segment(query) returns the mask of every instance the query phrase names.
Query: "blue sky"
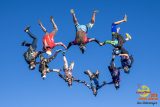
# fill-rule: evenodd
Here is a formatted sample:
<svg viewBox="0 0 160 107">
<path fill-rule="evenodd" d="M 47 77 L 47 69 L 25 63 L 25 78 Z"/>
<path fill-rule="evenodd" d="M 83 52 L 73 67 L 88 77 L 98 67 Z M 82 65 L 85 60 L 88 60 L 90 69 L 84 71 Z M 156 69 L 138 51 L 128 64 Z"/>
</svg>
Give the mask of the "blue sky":
<svg viewBox="0 0 160 107">
<path fill-rule="evenodd" d="M 160 1 L 156 0 L 89 0 L 76 0 L 72 1 L 66 0 L 26 0 L 28 1 L 20 0 L 11 1 L 7 0 L 0 0 L 0 20 L 1 28 L 0 26 L 1 35 L 0 44 L 1 56 L 0 99 L 0 107 L 67 107 L 86 107 L 90 106 L 95 107 L 104 107 L 108 106 L 113 107 L 121 106 L 126 107 L 149 107 L 152 105 L 137 105 L 137 100 L 140 96 L 136 94 L 138 84 L 150 86 L 151 91 L 159 94 L 160 86 L 159 88 L 160 79 L 159 77 L 160 73 L 158 68 L 160 57 L 159 38 L 160 40 L 159 31 L 159 24 L 160 14 L 159 15 L 160 6 L 159 8 Z M 30 71 L 22 55 L 26 48 L 19 45 L 24 40 L 31 42 L 31 39 L 23 31 L 26 25 L 31 25 L 31 30 L 38 38 L 38 50 L 42 50 L 42 39 L 43 33 L 37 23 L 39 18 L 50 32 L 53 29 L 49 19 L 52 14 L 59 29 L 54 41 L 61 41 L 66 45 L 75 38 L 75 31 L 70 12 L 70 8 L 74 8 L 80 24 L 87 24 L 90 20 L 93 10 L 98 8 L 99 12 L 96 17 L 95 26 L 88 33 L 88 37 L 94 37 L 101 41 L 108 39 L 111 39 L 111 33 L 110 31 L 112 22 L 119 20 L 123 17 L 125 13 L 128 15 L 128 22 L 120 25 L 122 35 L 126 32 L 130 33 L 133 39 L 125 44 L 126 49 L 134 56 L 135 61 L 132 69 L 129 75 L 121 73 L 121 87 L 117 92 L 113 86 L 106 86 L 99 91 L 97 97 L 93 96 L 91 91 L 82 85 L 76 83 L 70 88 L 68 88 L 67 84 L 54 73 L 48 74 L 46 81 L 42 80 L 38 71 L 38 66 L 35 71 Z M 94 43 L 88 43 L 86 52 L 83 56 L 76 45 L 69 49 L 66 55 L 69 62 L 74 61 L 75 63 L 75 67 L 73 73 L 77 78 L 88 81 L 88 78 L 83 73 L 84 70 L 89 69 L 93 71 L 100 70 L 100 81 L 106 80 L 107 81 L 111 81 L 111 77 L 107 68 L 111 58 L 112 47 L 108 45 L 101 47 Z M 63 65 L 62 56 L 60 53 L 57 58 L 50 64 L 50 68 L 61 68 Z M 117 58 L 116 64 L 119 65 L 119 59 Z M 61 48 L 60 46 L 55 49 Z"/>
</svg>

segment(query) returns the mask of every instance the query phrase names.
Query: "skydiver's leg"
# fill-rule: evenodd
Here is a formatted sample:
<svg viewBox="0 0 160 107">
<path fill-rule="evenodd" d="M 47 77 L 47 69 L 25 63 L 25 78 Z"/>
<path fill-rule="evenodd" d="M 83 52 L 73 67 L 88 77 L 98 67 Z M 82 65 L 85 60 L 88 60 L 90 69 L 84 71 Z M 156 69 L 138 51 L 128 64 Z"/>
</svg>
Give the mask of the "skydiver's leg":
<svg viewBox="0 0 160 107">
<path fill-rule="evenodd" d="M 53 31 L 52 32 L 56 33 L 58 30 L 58 28 L 55 22 L 54 21 L 53 17 L 51 15 L 50 19 L 53 26 Z"/>
<path fill-rule="evenodd" d="M 26 27 L 24 31 L 33 39 L 31 46 L 32 44 L 32 48 L 36 50 L 37 46 L 37 41 L 38 41 L 35 35 L 32 33 L 31 32 L 29 29 L 30 29 L 30 27 Z"/>
<path fill-rule="evenodd" d="M 96 85 L 95 87 L 91 81 L 91 87 L 92 91 L 95 96 L 97 95 L 97 90 Z"/>
<path fill-rule="evenodd" d="M 41 28 L 44 33 L 48 33 L 47 32 L 46 28 L 45 28 L 40 20 L 38 20 L 38 24 L 39 24 Z"/>
<path fill-rule="evenodd" d="M 74 62 L 71 62 L 69 69 L 70 72 L 71 70 L 71 73 L 74 67 Z"/>
<path fill-rule="evenodd" d="M 124 18 L 122 20 L 114 22 L 114 24 L 120 24 L 124 22 L 127 22 L 127 15 L 125 14 Z"/>
<path fill-rule="evenodd" d="M 66 49 L 68 48 L 61 42 L 58 42 L 54 44 L 57 46 L 62 46 Z"/>
<path fill-rule="evenodd" d="M 83 73 L 89 76 L 90 79 L 93 74 L 90 70 L 89 70 L 87 70 Z"/>
<path fill-rule="evenodd" d="M 98 79 L 99 77 L 99 71 L 97 70 L 95 74 Z"/>
<path fill-rule="evenodd" d="M 75 13 L 73 9 L 70 10 L 70 11 L 73 18 L 73 21 L 75 25 L 78 25 L 78 21 L 76 17 Z"/>
<path fill-rule="evenodd" d="M 117 25 L 123 22 L 127 22 L 127 15 L 125 15 L 123 19 L 119 21 L 112 23 L 112 27 L 111 32 L 112 30 L 112 41 L 113 39 L 113 34 L 118 33 L 119 33 L 120 29 L 120 27 L 117 28 Z"/>
<path fill-rule="evenodd" d="M 114 58 L 112 56 L 112 59 L 110 63 L 110 65 L 113 69 L 115 67 Z"/>
<path fill-rule="evenodd" d="M 63 69 L 68 69 L 68 62 L 64 53 L 63 56 L 64 65 Z"/>
<path fill-rule="evenodd" d="M 94 24 L 95 23 L 95 19 L 96 13 L 99 11 L 95 10 L 94 9 L 93 14 L 91 20 L 91 24 Z"/>
<path fill-rule="evenodd" d="M 86 25 L 87 29 L 87 30 L 92 28 L 94 26 L 96 13 L 99 11 L 96 10 L 94 11 L 93 12 L 93 13 L 90 23 L 89 23 Z"/>
</svg>

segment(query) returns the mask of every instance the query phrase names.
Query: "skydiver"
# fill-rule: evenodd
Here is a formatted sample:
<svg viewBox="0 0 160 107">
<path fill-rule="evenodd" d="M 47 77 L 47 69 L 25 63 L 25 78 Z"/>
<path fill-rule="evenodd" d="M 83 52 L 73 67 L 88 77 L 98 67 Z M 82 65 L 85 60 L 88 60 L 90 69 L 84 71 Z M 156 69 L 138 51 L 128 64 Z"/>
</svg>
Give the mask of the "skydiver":
<svg viewBox="0 0 160 107">
<path fill-rule="evenodd" d="M 42 54 L 42 51 L 38 51 L 40 52 L 36 51 L 37 47 L 37 39 L 35 35 L 31 33 L 30 28 L 30 26 L 29 26 L 25 28 L 24 32 L 25 32 L 33 39 L 32 43 L 27 43 L 26 41 L 22 42 L 22 44 L 20 45 L 28 47 L 27 51 L 23 54 L 24 57 L 26 62 L 29 64 L 29 68 L 30 70 L 34 70 L 36 66 L 37 62 L 36 61 L 37 56 L 38 57 L 41 52 Z"/>
<path fill-rule="evenodd" d="M 52 72 L 60 72 L 60 70 L 56 69 L 50 69 L 48 65 L 53 59 L 55 59 L 59 52 L 63 51 L 60 49 L 61 50 L 57 50 L 54 55 L 48 58 L 46 58 L 42 55 L 44 54 L 40 54 L 40 60 L 39 71 L 41 74 L 42 79 L 45 79 L 46 78 L 46 74 Z"/>
<path fill-rule="evenodd" d="M 109 65 L 108 68 L 112 77 L 112 81 L 106 84 L 114 84 L 115 88 L 118 89 L 119 89 L 120 85 L 120 70 L 123 68 L 119 67 L 116 67 L 114 62 L 114 58 L 113 57 L 110 63 L 110 67 Z"/>
<path fill-rule="evenodd" d="M 129 73 L 130 72 L 130 68 L 131 68 L 134 61 L 133 56 L 131 54 L 130 57 L 128 53 L 123 53 L 118 55 L 121 57 L 121 62 L 122 68 L 123 68 L 125 73 Z"/>
<path fill-rule="evenodd" d="M 88 76 L 90 79 L 90 83 L 88 84 L 85 83 L 86 86 L 94 92 L 92 93 L 96 96 L 98 92 L 99 89 L 106 85 L 106 81 L 102 81 L 104 82 L 100 85 L 99 82 L 98 78 L 99 80 L 99 71 L 98 70 L 94 73 L 93 73 L 89 70 L 87 70 L 84 72 L 87 76 L 88 74 Z"/>
<path fill-rule="evenodd" d="M 74 66 L 74 62 L 71 62 L 69 66 L 68 63 L 68 62 L 65 55 L 65 52 L 62 53 L 63 55 L 64 66 L 63 67 L 64 75 L 59 72 L 58 75 L 66 82 L 67 82 L 69 87 L 72 86 L 72 82 L 74 82 L 83 83 L 84 85 L 85 81 L 82 81 L 77 79 L 73 77 L 72 73 Z"/>
<path fill-rule="evenodd" d="M 76 35 L 75 40 L 69 43 L 67 49 L 68 49 L 73 45 L 78 45 L 82 53 L 84 53 L 86 49 L 86 44 L 90 42 L 94 42 L 93 41 L 99 44 L 100 46 L 101 44 L 97 39 L 93 38 L 88 38 L 87 35 L 88 30 L 92 28 L 95 22 L 95 18 L 96 14 L 98 11 L 94 10 L 96 11 L 93 11 L 93 16 L 92 14 L 91 22 L 86 25 L 80 25 L 76 17 L 75 13 L 73 9 L 71 9 L 71 12 L 75 26 L 76 30 Z"/>
<path fill-rule="evenodd" d="M 45 34 L 43 37 L 43 46 L 44 52 L 45 50 L 47 54 L 50 55 L 52 54 L 51 49 L 55 48 L 57 46 L 62 46 L 66 49 L 68 48 L 61 42 L 59 42 L 55 43 L 54 38 L 58 30 L 58 28 L 54 21 L 52 16 L 51 15 L 50 19 L 53 26 L 53 31 L 51 33 L 47 32 L 46 28 L 45 28 L 40 20 L 38 22 L 41 28 Z"/>
<path fill-rule="evenodd" d="M 118 25 L 124 22 L 127 22 L 127 15 L 125 15 L 123 19 L 119 21 L 112 23 L 111 31 L 112 33 L 112 40 L 107 40 L 101 43 L 102 45 L 109 44 L 113 45 L 113 46 L 118 48 L 121 49 L 122 48 L 124 43 L 129 40 L 131 40 L 131 36 L 127 33 L 126 34 L 126 38 L 125 38 L 119 33 L 120 29 L 120 27 L 117 28 L 117 24 Z"/>
</svg>

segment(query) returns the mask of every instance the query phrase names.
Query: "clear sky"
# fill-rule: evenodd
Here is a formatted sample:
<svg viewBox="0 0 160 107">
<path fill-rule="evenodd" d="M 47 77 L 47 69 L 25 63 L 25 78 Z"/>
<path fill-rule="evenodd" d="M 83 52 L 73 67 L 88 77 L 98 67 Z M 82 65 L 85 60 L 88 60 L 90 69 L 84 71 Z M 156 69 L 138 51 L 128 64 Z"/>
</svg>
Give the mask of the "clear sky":
<svg viewBox="0 0 160 107">
<path fill-rule="evenodd" d="M 0 107 L 91 107 L 116 107 L 120 106 L 127 107 L 149 107 L 153 105 L 137 105 L 137 101 L 139 97 L 136 93 L 138 88 L 138 84 L 150 87 L 151 91 L 160 94 L 160 89 L 159 85 L 160 81 L 159 74 L 160 76 L 159 67 L 160 54 L 159 41 L 160 38 L 159 33 L 160 16 L 159 12 L 160 8 L 159 6 L 160 2 L 159 0 L 89 0 L 11 0 L 0 0 L 0 29 L 1 33 L 0 46 L 1 54 L 0 98 Z M 115 90 L 114 85 L 106 86 L 99 90 L 97 97 L 93 96 L 91 91 L 81 84 L 74 83 L 70 89 L 62 79 L 60 79 L 56 73 L 49 73 L 46 80 L 42 80 L 37 66 L 36 71 L 30 71 L 22 55 L 27 48 L 19 46 L 23 40 L 31 42 L 31 40 L 27 34 L 23 31 L 26 25 L 31 25 L 31 30 L 38 38 L 38 50 L 42 50 L 42 39 L 43 33 L 37 23 L 39 18 L 50 32 L 53 29 L 49 18 L 52 14 L 59 29 L 54 41 L 61 41 L 66 45 L 75 38 L 75 31 L 74 26 L 70 12 L 70 8 L 74 8 L 80 24 L 87 24 L 90 20 L 93 10 L 98 8 L 99 12 L 96 17 L 95 26 L 88 33 L 88 37 L 94 37 L 101 41 L 108 39 L 111 39 L 111 23 L 118 20 L 122 19 L 125 13 L 128 15 L 128 22 L 120 25 L 122 35 L 126 32 L 130 33 L 133 39 L 125 44 L 126 49 L 134 56 L 135 61 L 132 69 L 129 75 L 125 74 L 121 71 L 121 86 L 119 90 Z M 75 63 L 75 67 L 73 71 L 74 76 L 80 79 L 88 81 L 88 77 L 83 74 L 83 70 L 89 69 L 92 71 L 100 70 L 100 82 L 104 80 L 111 81 L 111 77 L 107 68 L 111 58 L 112 47 L 108 45 L 100 47 L 95 43 L 88 43 L 86 52 L 83 56 L 76 45 L 71 47 L 66 54 L 67 58 L 69 62 L 74 61 Z M 62 68 L 63 65 L 62 56 L 60 53 L 55 60 L 50 63 L 50 68 Z M 120 65 L 117 57 L 117 66 Z M 61 48 L 60 46 L 55 49 Z"/>
</svg>

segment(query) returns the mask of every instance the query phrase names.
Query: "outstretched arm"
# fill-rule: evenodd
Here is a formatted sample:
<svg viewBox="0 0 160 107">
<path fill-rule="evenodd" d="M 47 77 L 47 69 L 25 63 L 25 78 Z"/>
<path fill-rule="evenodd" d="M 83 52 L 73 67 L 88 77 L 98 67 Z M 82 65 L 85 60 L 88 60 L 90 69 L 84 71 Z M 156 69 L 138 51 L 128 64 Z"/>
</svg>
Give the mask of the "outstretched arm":
<svg viewBox="0 0 160 107">
<path fill-rule="evenodd" d="M 99 89 L 106 85 L 107 84 L 106 81 L 102 81 L 104 82 L 97 88 Z"/>
<path fill-rule="evenodd" d="M 112 82 L 105 83 L 108 84 L 114 84 L 113 80 Z"/>
<path fill-rule="evenodd" d="M 88 38 L 88 42 L 95 42 L 101 46 L 102 44 L 95 38 Z"/>
<path fill-rule="evenodd" d="M 21 44 L 21 46 L 25 46 L 28 47 L 32 44 L 25 42 L 27 41 L 23 41 Z"/>
<path fill-rule="evenodd" d="M 86 86 L 90 89 L 91 89 L 91 86 L 84 81 L 77 79 L 73 77 L 73 81 L 84 84 Z"/>
<path fill-rule="evenodd" d="M 65 82 L 66 80 L 65 76 L 60 73 L 58 73 L 59 77 L 61 77 Z"/>
<path fill-rule="evenodd" d="M 57 42 L 56 44 L 55 42 L 56 46 L 62 46 L 66 49 L 68 48 L 65 46 L 66 45 L 61 42 Z"/>
<path fill-rule="evenodd" d="M 69 43 L 67 47 L 68 50 L 73 44 L 74 46 L 74 42 L 73 41 Z"/>
<path fill-rule="evenodd" d="M 54 55 L 47 59 L 49 60 L 46 62 L 50 62 L 54 59 L 55 59 L 59 52 L 63 51 L 60 49 L 61 50 L 57 50 Z"/>
</svg>

